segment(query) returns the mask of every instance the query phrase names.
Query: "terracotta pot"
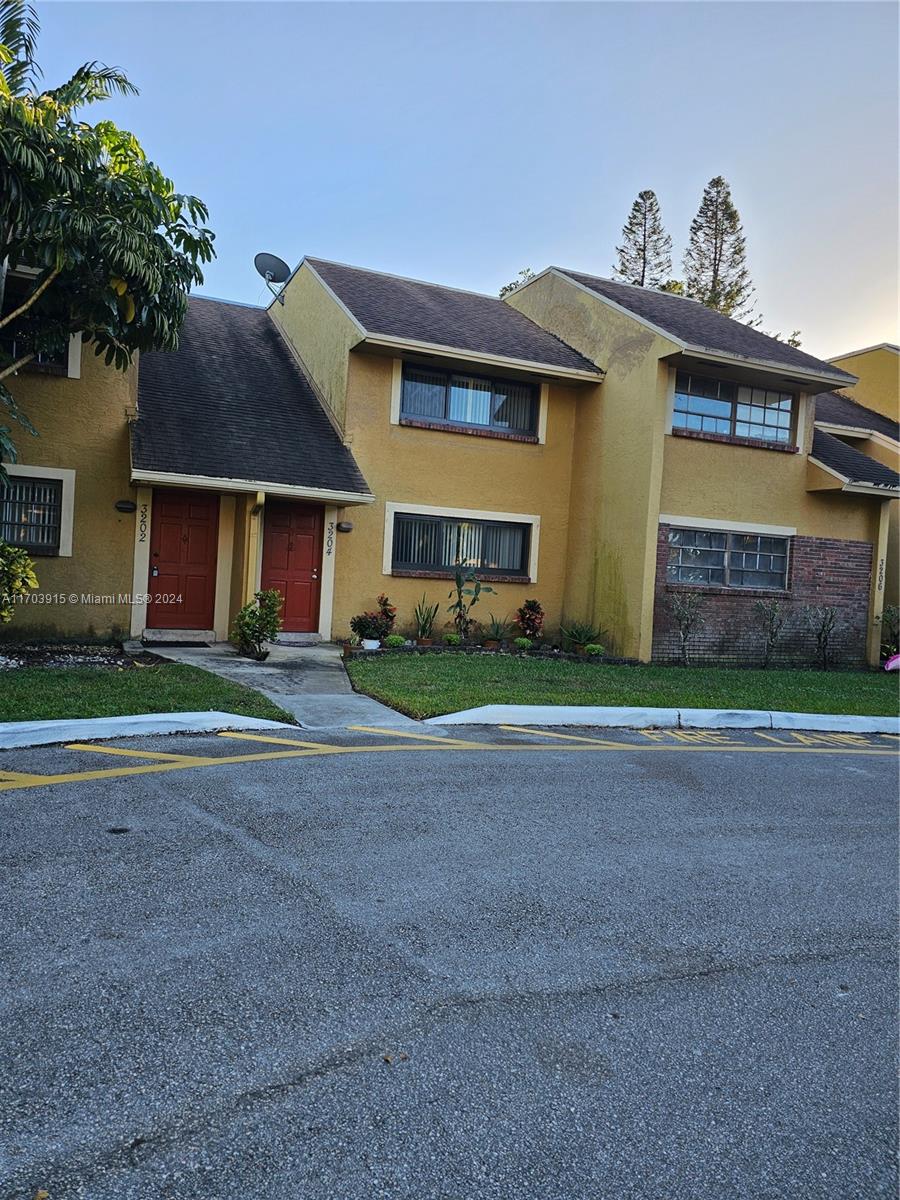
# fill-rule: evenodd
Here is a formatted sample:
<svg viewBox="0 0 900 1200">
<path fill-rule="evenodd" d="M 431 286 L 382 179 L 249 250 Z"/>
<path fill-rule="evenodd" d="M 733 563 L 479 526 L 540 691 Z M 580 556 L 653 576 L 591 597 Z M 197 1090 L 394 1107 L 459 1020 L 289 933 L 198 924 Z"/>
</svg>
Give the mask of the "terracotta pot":
<svg viewBox="0 0 900 1200">
<path fill-rule="evenodd" d="M 432 638 L 418 638 L 416 645 L 424 647 L 430 646 L 434 644 Z"/>
<path fill-rule="evenodd" d="M 491 639 L 487 639 L 482 643 L 484 650 L 497 650 L 500 648 L 500 644 L 499 640 Z"/>
<path fill-rule="evenodd" d="M 342 657 L 346 659 L 351 657 L 354 649 L 353 644 L 344 642 L 342 645 Z"/>
<path fill-rule="evenodd" d="M 582 656 L 586 656 L 586 644 L 577 644 L 575 647 L 576 654 Z"/>
</svg>

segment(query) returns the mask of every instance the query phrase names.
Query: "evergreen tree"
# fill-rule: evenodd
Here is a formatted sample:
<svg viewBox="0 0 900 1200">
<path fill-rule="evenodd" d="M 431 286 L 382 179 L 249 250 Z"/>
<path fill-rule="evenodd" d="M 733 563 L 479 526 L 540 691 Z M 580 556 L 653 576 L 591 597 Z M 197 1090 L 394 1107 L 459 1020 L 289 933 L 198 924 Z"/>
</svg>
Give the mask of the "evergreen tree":
<svg viewBox="0 0 900 1200">
<path fill-rule="evenodd" d="M 683 261 L 686 295 L 723 314 L 750 323 L 754 305 L 754 290 L 746 260 L 746 243 L 738 211 L 733 203 L 729 185 L 723 177 L 717 176 L 706 185 L 698 212 L 691 224 L 688 245 Z"/>
<path fill-rule="evenodd" d="M 671 271 L 671 239 L 663 227 L 658 200 L 653 190 L 642 190 L 633 204 L 628 218 L 623 228 L 623 244 L 617 247 L 617 262 L 613 269 L 614 276 L 622 281 L 644 287 L 661 289 L 669 278 Z"/>
</svg>

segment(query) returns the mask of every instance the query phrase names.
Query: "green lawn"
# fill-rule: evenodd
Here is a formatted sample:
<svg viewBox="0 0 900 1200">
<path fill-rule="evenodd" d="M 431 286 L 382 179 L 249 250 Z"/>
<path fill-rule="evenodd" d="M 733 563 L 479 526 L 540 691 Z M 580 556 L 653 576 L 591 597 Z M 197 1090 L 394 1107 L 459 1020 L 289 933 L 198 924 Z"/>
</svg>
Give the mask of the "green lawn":
<svg viewBox="0 0 900 1200">
<path fill-rule="evenodd" d="M 175 663 L 134 667 L 120 670 L 100 667 L 45 668 L 29 667 L 0 671 L 0 721 L 17 721 L 126 715 L 159 712 L 196 711 L 220 711 L 294 723 L 293 718 L 256 691 L 194 667 Z"/>
<path fill-rule="evenodd" d="M 486 704 L 588 705 L 764 709 L 817 713 L 892 715 L 899 713 L 897 676 L 881 672 L 794 670 L 759 670 L 641 666 L 607 666 L 509 656 L 446 654 L 385 654 L 348 662 L 347 667 L 355 688 L 413 717 L 424 718 Z"/>
</svg>

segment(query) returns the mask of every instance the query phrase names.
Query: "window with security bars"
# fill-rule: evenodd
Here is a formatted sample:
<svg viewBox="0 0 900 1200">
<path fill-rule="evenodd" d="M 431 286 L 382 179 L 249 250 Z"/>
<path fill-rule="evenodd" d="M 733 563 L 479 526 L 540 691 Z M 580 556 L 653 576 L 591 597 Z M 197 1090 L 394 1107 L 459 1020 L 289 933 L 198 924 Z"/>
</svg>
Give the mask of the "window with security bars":
<svg viewBox="0 0 900 1200">
<path fill-rule="evenodd" d="M 403 372 L 401 403 L 401 416 L 410 418 L 532 435 L 536 433 L 538 405 L 537 389 L 533 384 L 444 372 L 405 364 Z"/>
<path fill-rule="evenodd" d="M 63 345 L 53 350 L 37 349 L 36 339 L 29 331 L 29 319 L 27 316 L 0 330 L 0 349 L 14 361 L 36 350 L 34 357 L 20 369 L 58 375 L 67 375 L 69 354 L 67 335 Z M 33 279 L 12 273 L 7 276 L 0 315 L 5 316 L 16 309 L 27 299 L 34 287 Z"/>
<path fill-rule="evenodd" d="M 723 434 L 741 438 L 759 439 L 785 444 L 790 443 L 793 398 L 790 394 L 692 375 L 678 370 L 676 377 L 673 428 Z"/>
<path fill-rule="evenodd" d="M 11 476 L 7 483 L 0 483 L 0 539 L 11 545 L 25 549 L 32 555 L 56 555 L 59 551 L 62 502 L 62 481 Z"/>
<path fill-rule="evenodd" d="M 527 579 L 530 542 L 530 525 L 522 524 L 403 514 L 396 514 L 394 519 L 392 569 L 403 570 L 447 572 L 460 566 L 472 568 L 485 575 L 520 575 Z"/>
<path fill-rule="evenodd" d="M 788 538 L 763 535 L 691 529 L 671 528 L 668 535 L 667 579 L 671 582 L 715 586 L 787 590 Z"/>
</svg>

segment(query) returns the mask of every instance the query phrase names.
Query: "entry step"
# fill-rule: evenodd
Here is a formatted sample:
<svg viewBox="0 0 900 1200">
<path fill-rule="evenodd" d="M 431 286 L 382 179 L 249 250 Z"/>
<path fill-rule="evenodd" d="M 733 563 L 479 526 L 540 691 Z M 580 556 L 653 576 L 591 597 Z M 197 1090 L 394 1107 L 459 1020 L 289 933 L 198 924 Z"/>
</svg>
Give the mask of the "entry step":
<svg viewBox="0 0 900 1200">
<path fill-rule="evenodd" d="M 201 645 L 214 644 L 216 640 L 215 630 L 154 629 L 147 628 L 142 632 L 141 641 L 145 644 L 191 645 Z"/>
</svg>

